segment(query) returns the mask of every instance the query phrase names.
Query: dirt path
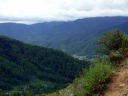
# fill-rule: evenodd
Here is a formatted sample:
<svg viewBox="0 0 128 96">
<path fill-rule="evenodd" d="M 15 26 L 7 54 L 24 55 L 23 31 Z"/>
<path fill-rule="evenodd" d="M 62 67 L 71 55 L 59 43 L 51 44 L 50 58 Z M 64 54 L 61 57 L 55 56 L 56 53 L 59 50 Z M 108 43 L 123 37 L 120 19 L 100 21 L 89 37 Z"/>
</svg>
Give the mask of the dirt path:
<svg viewBox="0 0 128 96">
<path fill-rule="evenodd" d="M 112 80 L 108 86 L 107 90 L 105 92 L 104 96 L 128 96 L 128 68 L 123 68 L 121 69 L 117 72 L 115 73 L 112 79 Z"/>
</svg>

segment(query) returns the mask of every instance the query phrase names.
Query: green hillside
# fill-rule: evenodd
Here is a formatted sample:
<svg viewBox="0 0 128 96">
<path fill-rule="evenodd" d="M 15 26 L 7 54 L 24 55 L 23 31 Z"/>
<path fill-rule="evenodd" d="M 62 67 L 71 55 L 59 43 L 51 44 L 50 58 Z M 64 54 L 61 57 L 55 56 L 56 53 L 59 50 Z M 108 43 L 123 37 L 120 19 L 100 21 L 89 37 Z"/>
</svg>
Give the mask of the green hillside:
<svg viewBox="0 0 128 96">
<path fill-rule="evenodd" d="M 51 92 L 63 87 L 70 83 L 76 76 L 78 76 L 82 69 L 83 68 L 87 67 L 89 64 L 89 62 L 83 61 L 76 59 L 65 53 L 58 50 L 55 50 L 42 47 L 25 44 L 16 40 L 12 39 L 2 36 L 0 36 L 0 82 L 0 89 L 5 90 L 24 90 L 31 89 L 33 93 Z"/>
<path fill-rule="evenodd" d="M 100 45 L 99 49 L 99 53 L 105 55 L 100 58 L 93 60 L 92 64 L 89 68 L 84 70 L 82 74 L 77 78 L 75 79 L 73 83 L 68 86 L 68 87 L 50 94 L 40 95 L 38 96 L 123 96 L 124 94 L 127 96 L 128 96 L 128 89 L 127 91 L 128 85 L 128 62 L 128 35 L 123 32 L 119 30 L 114 30 L 114 31 L 106 33 L 98 40 L 98 44 Z"/>
</svg>

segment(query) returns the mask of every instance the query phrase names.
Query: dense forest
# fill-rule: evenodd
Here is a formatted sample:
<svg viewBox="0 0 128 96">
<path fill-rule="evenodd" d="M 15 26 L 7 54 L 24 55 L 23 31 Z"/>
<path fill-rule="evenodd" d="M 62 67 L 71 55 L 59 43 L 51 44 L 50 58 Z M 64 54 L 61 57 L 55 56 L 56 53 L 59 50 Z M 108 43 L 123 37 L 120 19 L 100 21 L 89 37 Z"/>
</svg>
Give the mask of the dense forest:
<svg viewBox="0 0 128 96">
<path fill-rule="evenodd" d="M 6 91 L 17 90 L 26 90 L 28 89 L 35 93 L 51 92 L 63 87 L 67 86 L 67 84 L 71 83 L 75 77 L 77 77 L 82 70 L 84 68 L 88 67 L 90 63 L 86 61 L 82 61 L 74 58 L 67 54 L 58 50 L 50 49 L 42 47 L 36 46 L 31 45 L 27 44 L 21 42 L 4 36 L 0 36 L 0 88 L 6 92 Z"/>
</svg>

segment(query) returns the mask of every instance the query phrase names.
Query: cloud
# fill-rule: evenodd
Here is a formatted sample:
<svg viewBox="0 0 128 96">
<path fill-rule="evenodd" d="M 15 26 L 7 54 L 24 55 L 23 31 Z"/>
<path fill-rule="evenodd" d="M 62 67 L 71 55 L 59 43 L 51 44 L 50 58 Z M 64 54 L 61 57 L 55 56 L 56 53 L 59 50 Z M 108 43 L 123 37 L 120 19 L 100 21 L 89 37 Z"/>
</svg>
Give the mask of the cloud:
<svg viewBox="0 0 128 96">
<path fill-rule="evenodd" d="M 128 0 L 0 0 L 0 22 L 8 22 L 8 21 L 12 22 L 31 23 L 41 22 L 50 21 L 64 21 L 73 20 L 81 18 L 91 17 L 104 16 L 128 16 Z"/>
</svg>

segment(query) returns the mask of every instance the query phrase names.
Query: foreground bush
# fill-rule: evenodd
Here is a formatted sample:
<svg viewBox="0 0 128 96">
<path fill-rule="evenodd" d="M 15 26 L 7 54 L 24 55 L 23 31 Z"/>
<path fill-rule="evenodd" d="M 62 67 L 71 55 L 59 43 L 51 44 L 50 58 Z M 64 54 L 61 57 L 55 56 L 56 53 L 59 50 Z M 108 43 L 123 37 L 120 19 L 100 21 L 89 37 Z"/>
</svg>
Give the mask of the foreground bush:
<svg viewBox="0 0 128 96">
<path fill-rule="evenodd" d="M 123 59 L 128 57 L 128 35 L 123 32 L 119 30 L 113 30 L 115 31 L 105 33 L 98 41 L 97 44 L 101 45 L 99 47 L 99 48 L 98 52 L 102 54 L 103 55 L 108 55 L 111 61 L 117 65 L 120 65 L 123 60 Z"/>
<path fill-rule="evenodd" d="M 111 75 L 113 70 L 112 65 L 111 63 L 104 59 L 102 60 L 96 60 L 93 64 L 89 69 L 84 71 L 82 76 L 76 80 L 76 81 L 78 85 L 75 91 L 75 96 L 95 96 L 95 94 L 98 94 L 103 91 L 106 87 L 106 85 Z"/>
</svg>

